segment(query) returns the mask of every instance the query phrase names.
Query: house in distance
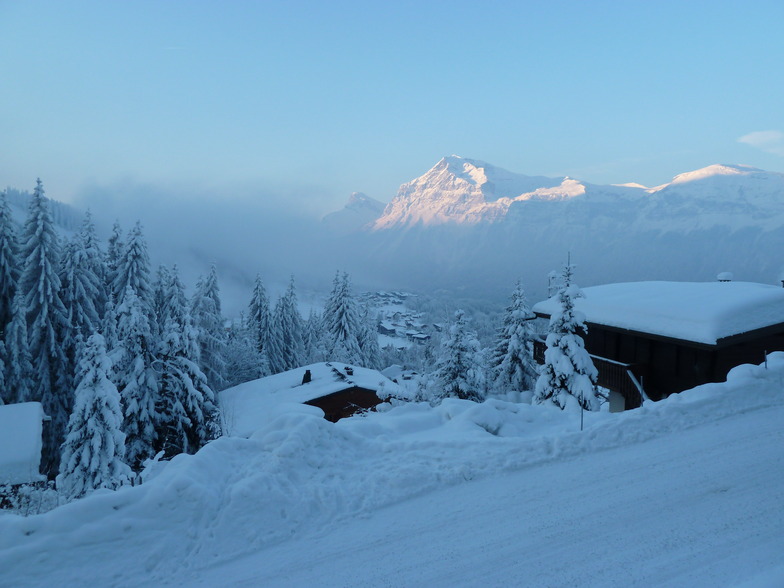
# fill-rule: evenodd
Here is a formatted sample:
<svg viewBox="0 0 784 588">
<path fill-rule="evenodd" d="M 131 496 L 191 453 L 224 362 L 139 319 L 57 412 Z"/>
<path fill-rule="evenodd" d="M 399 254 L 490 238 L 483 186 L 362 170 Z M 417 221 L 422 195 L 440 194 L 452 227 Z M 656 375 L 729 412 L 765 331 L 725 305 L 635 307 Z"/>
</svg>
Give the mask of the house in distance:
<svg viewBox="0 0 784 588">
<path fill-rule="evenodd" d="M 784 288 L 763 284 L 724 280 L 714 282 L 645 282 L 612 284 L 583 288 L 584 297 L 576 301 L 575 308 L 584 314 L 588 331 L 584 342 L 599 372 L 599 385 L 611 390 L 611 411 L 641 406 L 643 393 L 653 401 L 704 383 L 724 381 L 731 368 L 746 363 L 761 363 L 768 352 L 784 350 Z M 547 319 L 560 307 L 555 297 L 534 305 L 533 310 L 538 317 Z M 543 362 L 545 344 L 537 340 L 534 352 L 538 361 Z"/>
<path fill-rule="evenodd" d="M 400 387 L 376 370 L 354 366 L 341 362 L 323 362 L 305 366 L 238 385 L 220 392 L 220 400 L 224 417 L 224 428 L 229 435 L 248 436 L 265 423 L 281 414 L 296 411 L 322 413 L 325 419 L 334 422 L 364 410 L 370 410 L 389 397 L 403 394 Z"/>
</svg>

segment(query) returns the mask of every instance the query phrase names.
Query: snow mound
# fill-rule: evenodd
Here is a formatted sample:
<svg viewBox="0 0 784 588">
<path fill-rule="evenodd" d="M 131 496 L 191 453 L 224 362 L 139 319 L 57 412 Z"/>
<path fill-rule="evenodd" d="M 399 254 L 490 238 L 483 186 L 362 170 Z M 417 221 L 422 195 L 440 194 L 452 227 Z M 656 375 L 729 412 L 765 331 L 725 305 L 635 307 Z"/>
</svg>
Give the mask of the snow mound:
<svg viewBox="0 0 784 588">
<path fill-rule="evenodd" d="M 155 582 L 189 583 L 204 570 L 301 534 L 324 532 L 353 518 L 367 516 L 383 507 L 440 488 L 499 473 L 517 471 L 539 464 L 618 447 L 626 447 L 675 432 L 783 403 L 784 353 L 770 354 L 767 366 L 742 366 L 732 371 L 726 384 L 710 384 L 624 414 L 585 413 L 586 430 L 581 433 L 579 413 L 492 400 L 479 404 L 449 398 L 436 407 L 414 402 L 332 424 L 316 415 L 283 411 L 248 438 L 225 437 L 208 444 L 195 455 L 181 455 L 162 465 L 139 486 L 95 494 L 42 515 L 26 518 L 11 515 L 0 517 L 0 567 L 9 585 L 38 585 L 50 581 L 55 570 L 60 584 L 88 583 L 120 585 Z M 89 567 L 73 564 L 90 561 Z"/>
</svg>

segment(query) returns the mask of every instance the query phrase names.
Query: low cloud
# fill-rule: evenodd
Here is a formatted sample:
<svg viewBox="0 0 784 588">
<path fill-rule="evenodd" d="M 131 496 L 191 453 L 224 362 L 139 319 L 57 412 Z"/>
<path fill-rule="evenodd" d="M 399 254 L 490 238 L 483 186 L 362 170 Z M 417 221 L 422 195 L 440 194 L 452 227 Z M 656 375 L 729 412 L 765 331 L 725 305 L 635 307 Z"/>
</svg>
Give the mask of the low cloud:
<svg viewBox="0 0 784 588">
<path fill-rule="evenodd" d="M 768 130 L 766 131 L 757 131 L 749 133 L 739 138 L 738 142 L 746 144 L 766 152 L 784 157 L 784 133 L 777 130 Z"/>
</svg>

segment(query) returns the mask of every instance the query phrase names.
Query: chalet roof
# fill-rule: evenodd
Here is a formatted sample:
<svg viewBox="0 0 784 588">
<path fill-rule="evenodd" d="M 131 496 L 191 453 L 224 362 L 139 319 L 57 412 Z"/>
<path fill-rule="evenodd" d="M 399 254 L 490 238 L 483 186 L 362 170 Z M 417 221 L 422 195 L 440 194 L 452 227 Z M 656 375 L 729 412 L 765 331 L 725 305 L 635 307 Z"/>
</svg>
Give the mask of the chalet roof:
<svg viewBox="0 0 784 588">
<path fill-rule="evenodd" d="M 399 386 L 375 370 L 353 366 L 342 362 L 323 362 L 305 366 L 238 385 L 220 392 L 220 400 L 225 416 L 230 434 L 243 436 L 250 435 L 262 423 L 292 409 L 294 405 L 300 405 L 312 400 L 355 387 L 359 387 L 377 392 L 383 398 L 401 393 Z M 306 370 L 311 370 L 311 382 L 302 385 L 302 380 Z M 352 368 L 353 374 L 348 376 L 346 367 Z"/>
<path fill-rule="evenodd" d="M 784 324 L 784 288 L 764 284 L 743 282 L 670 282 L 652 281 L 644 282 L 609 284 L 582 289 L 584 297 L 577 300 L 576 309 L 582 312 L 589 323 L 698 343 L 713 345 L 722 339 L 774 325 Z M 534 312 L 541 316 L 549 316 L 558 309 L 558 300 L 554 297 L 533 306 Z"/>
<path fill-rule="evenodd" d="M 39 472 L 42 444 L 42 425 L 45 415 L 41 404 L 37 402 L 27 402 L 0 406 L 0 484 L 16 484 L 29 483 L 47 479 Z"/>
</svg>

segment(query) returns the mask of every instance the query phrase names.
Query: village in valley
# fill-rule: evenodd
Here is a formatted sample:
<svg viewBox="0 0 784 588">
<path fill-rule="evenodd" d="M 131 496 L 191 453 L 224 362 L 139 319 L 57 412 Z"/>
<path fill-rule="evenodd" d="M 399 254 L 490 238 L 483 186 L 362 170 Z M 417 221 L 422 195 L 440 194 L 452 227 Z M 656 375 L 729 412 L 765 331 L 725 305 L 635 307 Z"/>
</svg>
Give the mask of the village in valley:
<svg viewBox="0 0 784 588">
<path fill-rule="evenodd" d="M 273 588 L 780 588 L 784 586 L 784 103 L 782 0 L 757 0 L 741 7 L 713 1 L 660 3 L 518 2 L 60 2 L 1 2 L 3 150 L 0 160 L 0 588 L 102 587 Z"/>
</svg>

